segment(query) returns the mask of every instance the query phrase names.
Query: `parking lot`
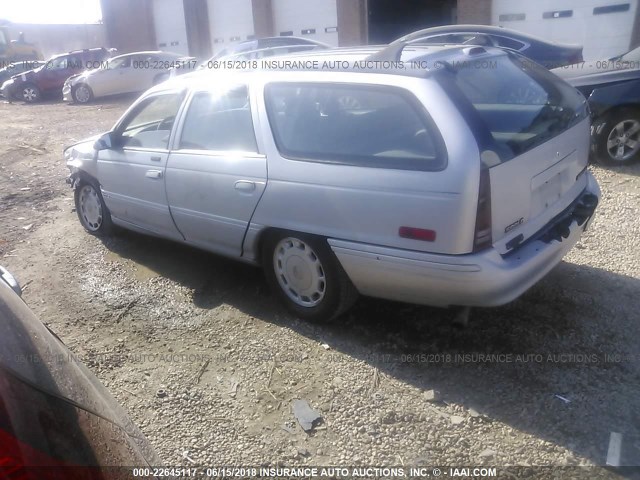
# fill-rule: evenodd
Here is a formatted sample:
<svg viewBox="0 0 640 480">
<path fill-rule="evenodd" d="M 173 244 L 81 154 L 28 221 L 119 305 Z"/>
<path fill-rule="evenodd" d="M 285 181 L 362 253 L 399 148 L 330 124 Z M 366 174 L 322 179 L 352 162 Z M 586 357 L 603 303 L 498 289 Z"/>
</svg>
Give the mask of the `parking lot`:
<svg viewBox="0 0 640 480">
<path fill-rule="evenodd" d="M 591 166 L 604 194 L 591 230 L 555 270 L 519 300 L 500 308 L 474 309 L 467 329 L 452 325 L 453 311 L 361 298 L 355 308 L 333 325 L 315 326 L 294 319 L 271 297 L 261 271 L 177 244 L 124 231 L 103 240 L 85 234 L 73 210 L 73 192 L 64 182 L 68 172 L 62 159 L 62 147 L 109 129 L 133 99 L 128 97 L 80 106 L 53 101 L 33 105 L 0 103 L 0 263 L 14 273 L 24 288 L 24 298 L 37 315 L 91 368 L 129 412 L 167 465 L 461 465 L 604 465 L 611 432 L 623 433 L 623 462 L 640 465 L 640 248 L 640 165 L 617 170 Z M 294 399 L 306 400 L 324 418 L 309 434 L 302 431 L 291 410 Z"/>
</svg>

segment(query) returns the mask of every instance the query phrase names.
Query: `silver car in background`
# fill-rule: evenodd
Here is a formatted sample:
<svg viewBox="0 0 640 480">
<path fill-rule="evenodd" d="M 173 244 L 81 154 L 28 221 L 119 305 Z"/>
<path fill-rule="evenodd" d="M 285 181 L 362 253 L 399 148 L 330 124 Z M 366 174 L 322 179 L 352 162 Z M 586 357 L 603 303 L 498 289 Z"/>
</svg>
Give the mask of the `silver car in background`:
<svg viewBox="0 0 640 480">
<path fill-rule="evenodd" d="M 228 47 L 218 52 L 207 60 L 198 65 L 197 70 L 216 70 L 220 68 L 225 68 L 225 65 L 232 65 L 251 60 L 257 60 L 274 56 L 279 56 L 308 51 L 326 50 L 331 48 L 328 44 L 308 39 L 292 36 L 269 37 L 239 42 Z M 192 72 L 194 68 L 185 68 L 179 65 L 169 70 L 169 78 L 174 78 L 181 75 Z"/>
<path fill-rule="evenodd" d="M 593 216 L 601 192 L 587 166 L 589 147 L 589 119 L 585 97 L 545 69 L 515 54 L 494 48 L 454 46 L 393 46 L 384 49 L 360 48 L 293 55 L 273 63 L 272 68 L 248 71 L 202 72 L 163 83 L 147 92 L 131 106 L 110 132 L 69 147 L 64 152 L 81 224 L 92 234 L 106 234 L 113 224 L 143 233 L 160 236 L 263 267 L 270 285 L 292 312 L 307 320 L 331 320 L 352 305 L 358 294 L 435 306 L 498 306 L 517 298 L 552 269 L 579 239 Z"/>
<path fill-rule="evenodd" d="M 99 67 L 68 78 L 63 87 L 63 97 L 65 101 L 81 103 L 86 103 L 96 98 L 112 95 L 139 92 L 143 91 L 167 79 L 169 70 L 177 66 L 184 68 L 196 65 L 196 59 L 171 52 L 154 51 L 145 51 L 126 54 L 111 58 Z"/>
</svg>

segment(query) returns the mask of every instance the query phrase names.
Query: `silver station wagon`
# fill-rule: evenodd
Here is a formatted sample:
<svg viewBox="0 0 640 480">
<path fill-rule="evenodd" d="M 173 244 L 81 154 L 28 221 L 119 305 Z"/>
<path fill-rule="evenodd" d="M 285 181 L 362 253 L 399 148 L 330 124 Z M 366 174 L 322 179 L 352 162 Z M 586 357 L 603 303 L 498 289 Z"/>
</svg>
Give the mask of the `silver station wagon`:
<svg viewBox="0 0 640 480">
<path fill-rule="evenodd" d="M 577 242 L 594 214 L 601 191 L 587 168 L 590 123 L 586 101 L 580 93 L 549 72 L 518 55 L 494 48 L 455 46 L 426 47 L 395 45 L 383 49 L 359 48 L 300 54 L 262 68 L 189 74 L 154 87 L 139 98 L 108 133 L 65 149 L 80 224 L 92 234 L 107 234 L 113 225 L 166 238 L 263 267 L 271 287 L 293 313 L 306 320 L 327 320 L 350 308 L 358 294 L 412 303 L 439 306 L 496 306 L 514 300 L 548 273 Z"/>
</svg>

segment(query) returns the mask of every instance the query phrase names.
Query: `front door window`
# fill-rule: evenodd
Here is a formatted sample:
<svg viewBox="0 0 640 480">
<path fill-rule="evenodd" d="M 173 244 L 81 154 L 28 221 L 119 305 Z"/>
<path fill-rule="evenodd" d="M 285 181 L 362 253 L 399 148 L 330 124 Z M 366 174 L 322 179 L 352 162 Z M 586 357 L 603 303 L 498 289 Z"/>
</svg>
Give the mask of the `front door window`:
<svg viewBox="0 0 640 480">
<path fill-rule="evenodd" d="M 164 150 L 168 149 L 169 138 L 177 113 L 183 99 L 183 94 L 174 93 L 154 96 L 141 103 L 120 126 L 117 130 L 121 137 L 122 147 L 145 149 L 157 149 Z"/>
</svg>

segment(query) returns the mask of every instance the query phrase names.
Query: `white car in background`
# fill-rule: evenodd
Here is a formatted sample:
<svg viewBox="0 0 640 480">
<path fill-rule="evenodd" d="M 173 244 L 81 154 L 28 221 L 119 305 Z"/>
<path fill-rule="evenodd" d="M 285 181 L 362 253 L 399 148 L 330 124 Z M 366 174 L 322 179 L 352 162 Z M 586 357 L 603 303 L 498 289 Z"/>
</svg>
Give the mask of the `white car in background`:
<svg viewBox="0 0 640 480">
<path fill-rule="evenodd" d="M 196 59 L 171 52 L 153 51 L 144 51 L 121 55 L 110 59 L 99 67 L 68 78 L 63 87 L 63 97 L 65 101 L 81 103 L 86 103 L 95 98 L 113 95 L 144 91 L 166 79 L 169 69 L 179 66 L 184 68 L 192 63 L 195 65 Z"/>
</svg>

